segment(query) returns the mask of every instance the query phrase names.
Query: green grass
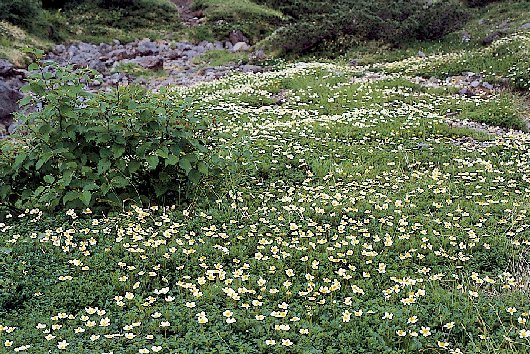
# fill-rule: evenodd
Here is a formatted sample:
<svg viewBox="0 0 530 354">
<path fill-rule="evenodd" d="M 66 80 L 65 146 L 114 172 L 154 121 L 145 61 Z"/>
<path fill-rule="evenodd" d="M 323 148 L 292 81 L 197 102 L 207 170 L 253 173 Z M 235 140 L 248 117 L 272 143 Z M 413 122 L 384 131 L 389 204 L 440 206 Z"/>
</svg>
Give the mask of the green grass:
<svg viewBox="0 0 530 354">
<path fill-rule="evenodd" d="M 503 78 L 509 78 L 514 88 L 527 91 L 530 87 L 530 69 L 527 58 L 530 53 L 530 47 L 529 30 L 523 31 L 520 26 L 528 22 L 530 11 L 530 3 L 526 1 L 505 1 L 491 4 L 483 8 L 472 9 L 472 18 L 463 30 L 451 34 L 439 41 L 431 42 L 413 42 L 398 48 L 391 48 L 379 42 L 361 42 L 340 58 L 344 62 L 348 62 L 354 59 L 361 65 L 369 65 L 378 70 L 405 73 L 412 75 L 444 77 L 451 75 L 458 75 L 468 71 L 482 74 L 487 80 L 498 82 Z M 497 30 L 502 31 L 505 38 L 496 42 L 491 47 L 485 47 L 480 43 L 484 37 Z M 469 33 L 471 38 L 469 42 L 462 42 L 462 34 L 465 32 Z M 427 54 L 427 61 L 416 57 L 419 50 Z"/>
<path fill-rule="evenodd" d="M 0 20 L 0 30 L 2 34 L 0 37 L 0 58 L 6 59 L 8 60 L 17 66 L 24 67 L 31 63 L 29 57 L 22 51 L 26 48 L 49 49 L 53 46 L 50 41 L 41 39 L 28 33 L 22 29 L 6 22 Z"/>
<path fill-rule="evenodd" d="M 447 125 L 444 118 L 448 108 L 481 117 L 487 113 L 490 124 L 515 112 L 515 98 L 506 94 L 488 99 L 459 97 L 450 89 L 430 89 L 407 81 L 402 75 L 376 82 L 351 82 L 357 70 L 329 63 L 296 63 L 259 75 L 242 74 L 211 83 L 171 89 L 166 98 L 187 97 L 194 102 L 194 115 L 216 122 L 209 128 L 220 137 L 212 149 L 227 163 L 223 173 L 200 186 L 193 204 L 133 210 L 106 217 L 79 210 L 51 218 L 31 209 L 0 224 L 0 345 L 18 348 L 28 345 L 26 353 L 57 352 L 67 344 L 65 352 L 166 353 L 324 353 L 375 352 L 387 353 L 444 352 L 443 346 L 464 352 L 523 353 L 530 351 L 526 322 L 530 316 L 527 253 L 530 237 L 529 210 L 530 183 L 529 134 L 497 137 Z M 458 145 L 465 138 L 489 144 Z M 282 93 L 285 102 L 273 102 Z"/>
<path fill-rule="evenodd" d="M 0 56 L 7 59 L 22 67 L 27 66 L 30 61 L 23 51 L 26 47 L 48 50 L 53 46 L 53 42 L 80 41 L 95 43 L 109 43 L 116 39 L 125 43 L 144 38 L 158 39 L 181 32 L 182 28 L 176 7 L 168 0 L 138 0 L 133 6 L 119 9 L 102 9 L 93 4 L 87 2 L 77 6 L 58 11 L 50 10 L 43 10 L 38 20 L 38 31 L 31 33 L 6 22 L 0 22 L 0 28 L 3 34 L 0 38 Z"/>
<path fill-rule="evenodd" d="M 168 0 L 140 0 L 131 8 L 115 9 L 102 9 L 88 3 L 74 7 L 64 12 L 64 21 L 68 24 L 64 37 L 70 39 L 96 43 L 103 42 L 111 42 L 114 38 L 126 43 L 141 38 L 159 39 L 172 32 L 178 31 L 182 28 L 176 7 Z"/>
<path fill-rule="evenodd" d="M 230 31 L 235 30 L 241 30 L 251 41 L 256 42 L 264 38 L 274 31 L 284 19 L 284 16 L 279 12 L 265 6 L 257 4 L 249 0 L 224 1 L 222 0 L 194 0 L 194 8 L 203 10 L 207 20 L 206 24 L 195 27 L 191 29 L 192 36 L 197 40 L 223 39 L 227 37 Z"/>
</svg>

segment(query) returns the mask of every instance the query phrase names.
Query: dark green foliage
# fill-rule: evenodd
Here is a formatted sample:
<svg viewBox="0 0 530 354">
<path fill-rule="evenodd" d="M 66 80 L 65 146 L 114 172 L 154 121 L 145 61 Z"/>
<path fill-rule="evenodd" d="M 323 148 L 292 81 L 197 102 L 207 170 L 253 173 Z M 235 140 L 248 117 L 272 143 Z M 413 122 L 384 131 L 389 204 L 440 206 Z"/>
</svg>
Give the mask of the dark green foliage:
<svg viewBox="0 0 530 354">
<path fill-rule="evenodd" d="M 0 20 L 6 20 L 16 25 L 30 30 L 34 28 L 36 18 L 39 16 L 41 11 L 40 2 L 36 0 L 0 0 Z"/>
<path fill-rule="evenodd" d="M 498 2 L 502 0 L 465 0 L 466 4 L 471 7 L 482 7 L 494 2 Z"/>
<path fill-rule="evenodd" d="M 319 49 L 328 42 L 345 36 L 349 36 L 363 40 L 379 39 L 396 45 L 415 39 L 426 40 L 437 39 L 459 28 L 464 24 L 468 17 L 466 10 L 460 1 L 454 0 L 439 2 L 428 5 L 422 0 L 404 1 L 406 0 L 392 1 L 386 0 L 366 1 L 341 0 L 331 4 L 327 1 L 320 1 L 316 0 L 302 3 L 295 1 L 261 0 L 261 2 L 280 10 L 294 19 L 293 23 L 281 29 L 278 34 L 278 41 L 285 51 L 290 52 L 303 53 Z"/>
<path fill-rule="evenodd" d="M 20 104 L 42 103 L 42 110 L 27 115 L 29 133 L 22 141 L 3 143 L 0 164 L 0 199 L 18 207 L 33 206 L 54 210 L 62 207 L 73 208 L 100 206 L 122 207 L 122 203 L 174 203 L 184 199 L 189 188 L 208 175 L 207 150 L 205 144 L 206 130 L 202 123 L 196 120 L 183 100 L 165 93 L 155 94 L 139 88 L 120 88 L 108 93 L 89 93 L 84 90 L 84 82 L 90 79 L 89 72 L 52 65 L 44 68 L 32 63 L 27 90 L 33 91 L 33 96 L 27 96 Z"/>
</svg>

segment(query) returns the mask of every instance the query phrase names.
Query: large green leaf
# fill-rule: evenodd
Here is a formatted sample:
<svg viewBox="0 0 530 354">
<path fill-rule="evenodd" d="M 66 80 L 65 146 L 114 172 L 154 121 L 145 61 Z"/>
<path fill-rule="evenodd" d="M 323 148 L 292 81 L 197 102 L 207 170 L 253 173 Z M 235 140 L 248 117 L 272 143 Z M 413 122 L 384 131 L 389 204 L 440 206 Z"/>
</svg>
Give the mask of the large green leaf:
<svg viewBox="0 0 530 354">
<path fill-rule="evenodd" d="M 189 173 L 192 168 L 192 166 L 187 156 L 185 156 L 179 160 L 179 167 L 183 169 L 186 173 L 187 174 Z"/>
<path fill-rule="evenodd" d="M 88 207 L 90 204 L 92 197 L 92 193 L 88 190 L 84 190 L 84 191 L 80 193 L 79 199 L 83 202 L 84 205 Z"/>
<path fill-rule="evenodd" d="M 154 155 L 151 155 L 146 157 L 146 161 L 148 162 L 150 169 L 154 169 L 158 166 L 159 162 L 159 160 L 158 156 Z"/>
<path fill-rule="evenodd" d="M 101 159 L 98 163 L 97 167 L 99 175 L 103 174 L 109 170 L 111 166 L 111 164 L 110 160 L 106 159 Z"/>
</svg>

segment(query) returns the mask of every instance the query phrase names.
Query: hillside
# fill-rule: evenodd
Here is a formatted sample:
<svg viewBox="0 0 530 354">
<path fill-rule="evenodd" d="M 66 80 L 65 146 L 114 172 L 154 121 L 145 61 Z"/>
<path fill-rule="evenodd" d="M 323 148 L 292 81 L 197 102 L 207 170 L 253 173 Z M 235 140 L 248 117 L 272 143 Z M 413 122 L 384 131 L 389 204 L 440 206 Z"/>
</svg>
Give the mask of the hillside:
<svg viewBox="0 0 530 354">
<path fill-rule="evenodd" d="M 436 40 L 413 39 L 394 45 L 383 38 L 330 40 L 301 54 L 269 47 L 289 13 L 288 1 L 238 1 L 239 11 L 232 2 L 203 0 L 195 2 L 177 1 L 174 10 L 181 14 L 180 35 L 93 44 L 88 41 L 48 45 L 52 51 L 31 51 L 35 61 L 26 71 L 0 64 L 0 75 L 8 84 L 21 79 L 29 82 L 14 129 L 0 144 L 0 353 L 445 353 L 526 353 L 530 351 L 529 259 L 530 233 L 530 66 L 530 3 L 522 1 L 495 2 L 483 7 L 470 7 L 469 20 L 460 28 Z M 243 29 L 258 17 L 272 26 L 252 33 Z M 22 31 L 9 48 L 21 47 L 37 38 Z"/>
</svg>

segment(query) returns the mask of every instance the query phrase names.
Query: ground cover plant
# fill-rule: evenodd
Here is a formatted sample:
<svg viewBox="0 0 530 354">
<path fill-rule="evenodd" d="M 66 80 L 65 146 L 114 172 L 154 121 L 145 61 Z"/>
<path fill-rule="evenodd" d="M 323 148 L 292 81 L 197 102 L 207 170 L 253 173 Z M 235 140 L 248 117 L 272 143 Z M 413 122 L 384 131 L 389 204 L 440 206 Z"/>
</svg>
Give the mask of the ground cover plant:
<svg viewBox="0 0 530 354">
<path fill-rule="evenodd" d="M 514 130 L 495 135 L 448 123 L 448 113 L 499 109 L 503 115 L 520 119 L 507 103 L 505 94 L 477 97 L 458 96 L 452 87 L 431 88 L 414 83 L 405 74 L 393 73 L 370 79 L 349 65 L 301 62 L 283 65 L 268 73 L 238 75 L 211 83 L 173 89 L 171 95 L 195 100 L 194 116 L 215 123 L 211 128 L 220 138 L 207 146 L 227 167 L 213 179 L 204 182 L 195 200 L 185 205 L 140 207 L 109 216 L 82 207 L 51 218 L 36 208 L 10 214 L 0 225 L 0 345 L 4 352 L 163 353 L 418 353 L 524 353 L 530 351 L 528 255 L 530 232 L 530 134 Z"/>
</svg>

